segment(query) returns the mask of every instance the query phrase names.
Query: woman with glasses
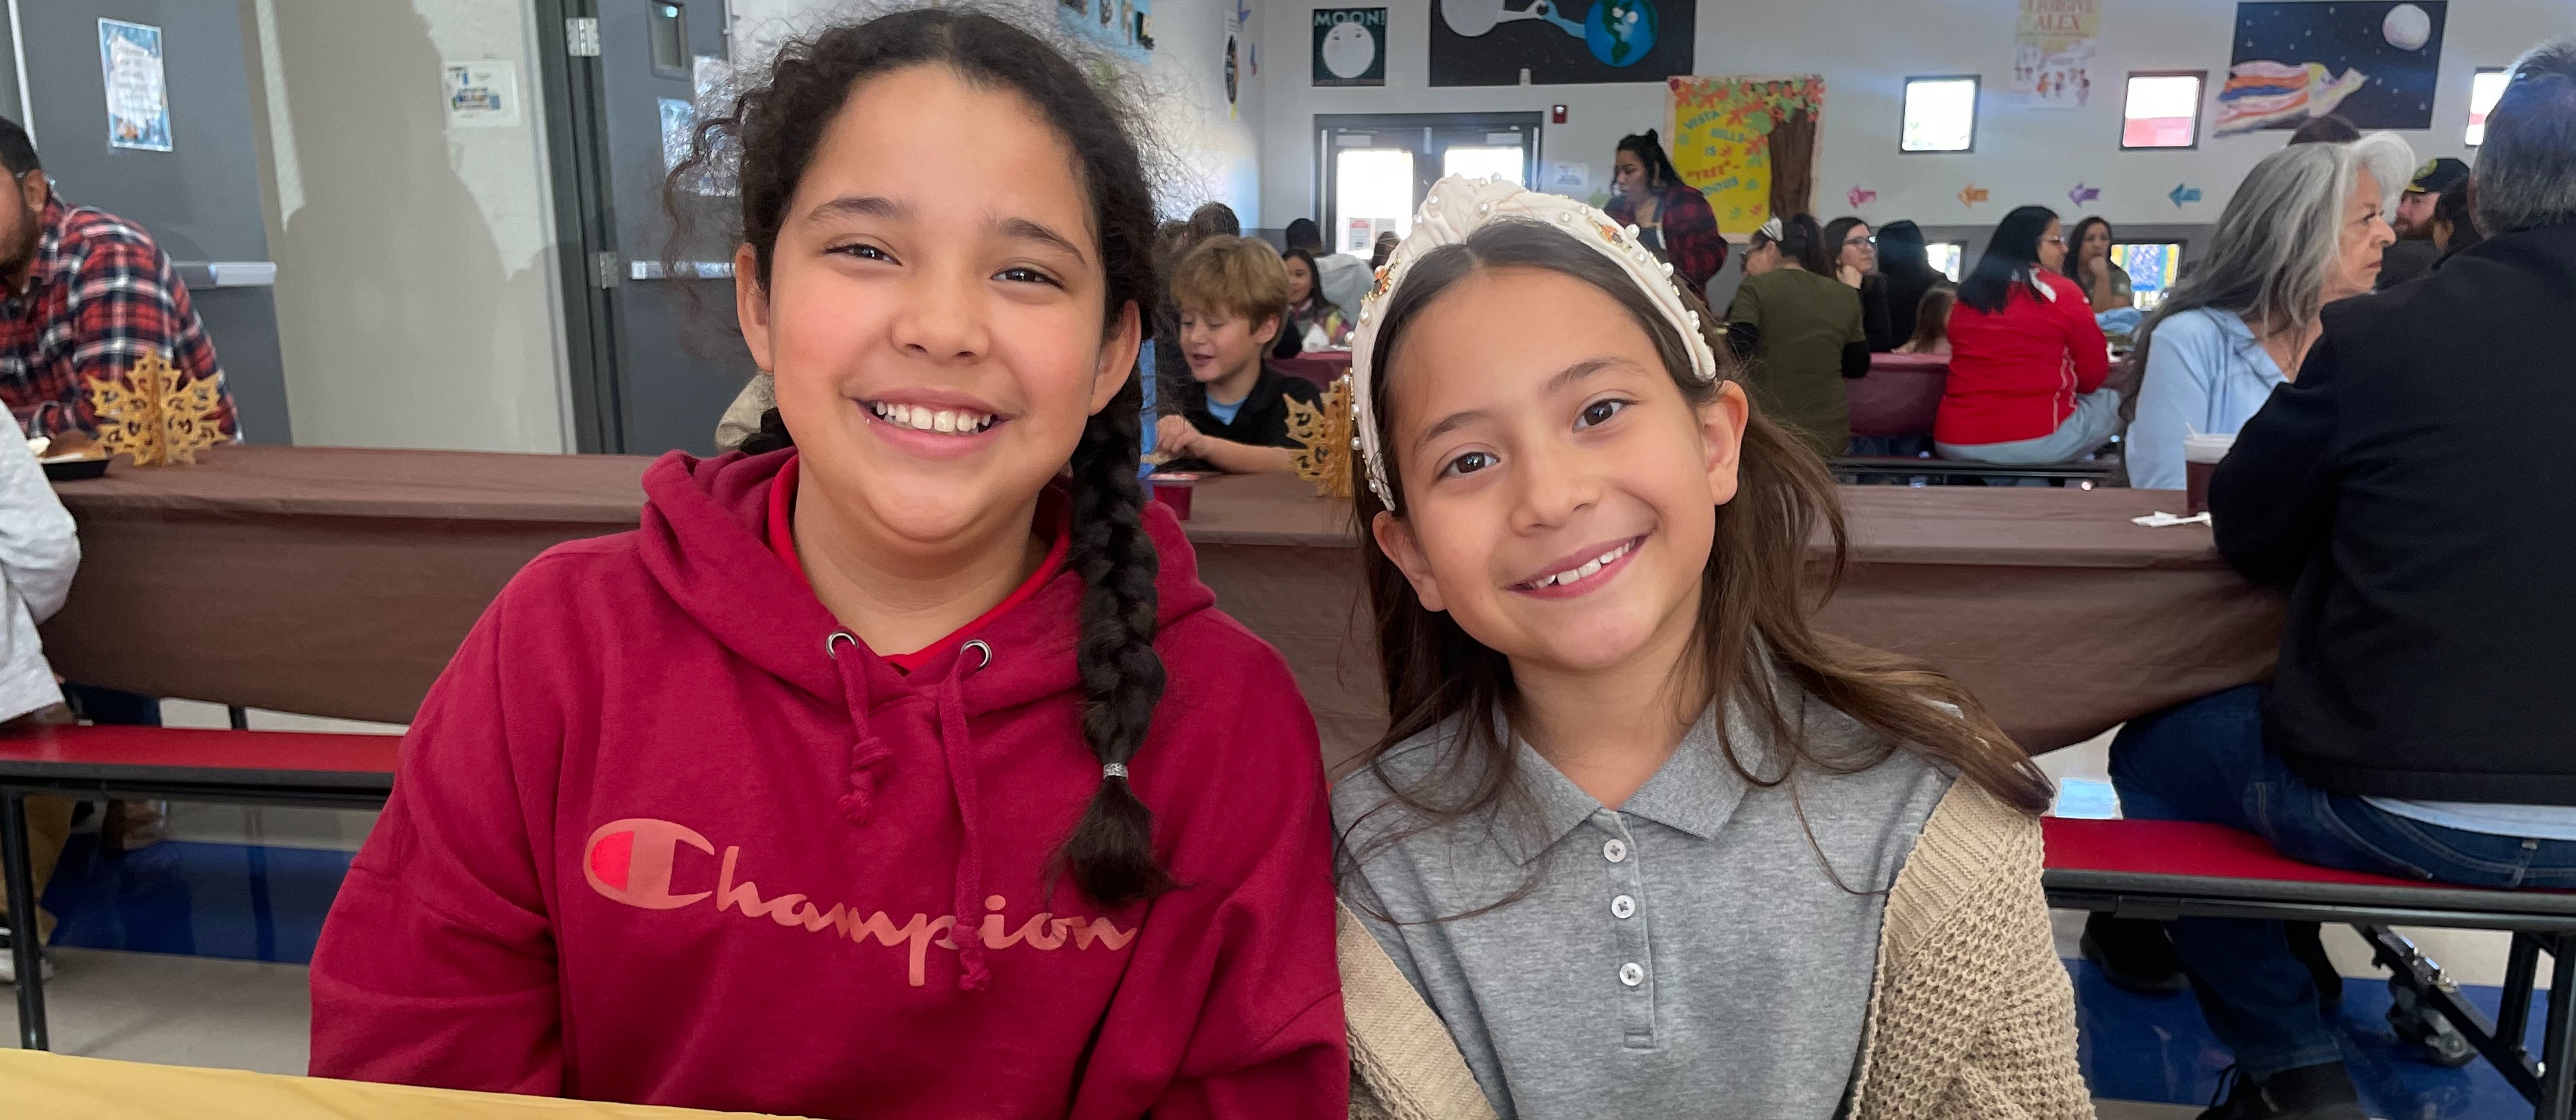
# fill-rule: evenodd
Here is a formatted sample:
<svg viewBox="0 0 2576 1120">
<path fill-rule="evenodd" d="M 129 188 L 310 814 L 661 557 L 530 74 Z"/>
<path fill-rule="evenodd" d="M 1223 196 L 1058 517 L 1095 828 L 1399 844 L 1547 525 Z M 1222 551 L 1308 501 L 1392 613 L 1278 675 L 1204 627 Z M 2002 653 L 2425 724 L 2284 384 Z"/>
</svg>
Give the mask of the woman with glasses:
<svg viewBox="0 0 2576 1120">
<path fill-rule="evenodd" d="M 2044 207 L 2026 205 L 2005 215 L 1972 273 L 1962 284 L 1948 326 L 1952 351 L 1950 373 L 1935 424 L 1935 449 L 1944 458 L 2017 465 L 2038 465 L 2072 461 L 2097 449 L 2119 429 L 2119 395 L 2103 386 L 2109 370 L 2108 346 L 2082 289 L 2061 272 L 2068 246 L 2056 213 Z"/>
<path fill-rule="evenodd" d="M 1824 245 L 1834 261 L 1834 278 L 1859 292 L 1868 347 L 1871 352 L 1889 352 L 1906 339 L 1894 332 L 1892 309 L 1886 278 L 1880 274 L 1876 239 L 1870 226 L 1856 216 L 1845 216 L 1828 223 L 1823 230 Z"/>
</svg>

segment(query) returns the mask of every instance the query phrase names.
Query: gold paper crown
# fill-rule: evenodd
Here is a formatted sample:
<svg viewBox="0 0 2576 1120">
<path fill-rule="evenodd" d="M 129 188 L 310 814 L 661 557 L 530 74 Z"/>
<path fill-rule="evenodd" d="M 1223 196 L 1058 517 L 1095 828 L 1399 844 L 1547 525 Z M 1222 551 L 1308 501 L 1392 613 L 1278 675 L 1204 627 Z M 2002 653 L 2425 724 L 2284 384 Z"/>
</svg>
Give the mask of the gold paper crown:
<svg viewBox="0 0 2576 1120">
<path fill-rule="evenodd" d="M 1318 496 L 1346 498 L 1352 497 L 1352 457 L 1348 449 L 1352 436 L 1351 381 L 1347 375 L 1334 381 L 1313 407 L 1289 398 L 1284 401 L 1288 412 L 1288 433 L 1298 446 L 1292 457 L 1299 477 L 1317 484 Z"/>
<path fill-rule="evenodd" d="M 193 463 L 195 451 L 229 442 L 216 417 L 223 398 L 220 374 L 189 381 L 158 352 L 152 352 L 119 375 L 87 378 L 84 386 L 99 426 L 99 444 L 110 455 L 129 454 L 137 466 L 150 466 L 173 461 Z"/>
</svg>

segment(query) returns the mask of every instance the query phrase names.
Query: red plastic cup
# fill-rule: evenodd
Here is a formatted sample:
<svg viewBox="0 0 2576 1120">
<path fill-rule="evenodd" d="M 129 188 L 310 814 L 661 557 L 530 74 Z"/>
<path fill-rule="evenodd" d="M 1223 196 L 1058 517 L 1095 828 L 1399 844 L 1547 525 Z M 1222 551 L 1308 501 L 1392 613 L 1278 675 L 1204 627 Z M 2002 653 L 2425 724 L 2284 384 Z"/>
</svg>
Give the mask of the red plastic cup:
<svg viewBox="0 0 2576 1120">
<path fill-rule="evenodd" d="M 1189 472 L 1159 473 L 1149 476 L 1153 499 L 1169 507 L 1176 518 L 1185 521 L 1190 519 L 1194 487 L 1202 476 Z"/>
</svg>

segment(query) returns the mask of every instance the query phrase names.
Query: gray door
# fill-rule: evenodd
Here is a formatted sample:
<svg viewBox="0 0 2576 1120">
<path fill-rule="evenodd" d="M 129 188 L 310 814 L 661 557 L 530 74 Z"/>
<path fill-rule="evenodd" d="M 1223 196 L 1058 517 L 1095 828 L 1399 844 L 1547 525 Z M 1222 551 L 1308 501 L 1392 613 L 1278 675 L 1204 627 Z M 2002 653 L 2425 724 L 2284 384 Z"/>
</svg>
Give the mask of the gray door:
<svg viewBox="0 0 2576 1120">
<path fill-rule="evenodd" d="M 44 0 L 18 4 L 31 105 L 26 109 L 42 162 L 67 202 L 105 209 L 145 228 L 179 267 L 197 311 L 212 338 L 250 442 L 282 444 L 292 442 L 273 297 L 258 269 L 210 269 L 210 263 L 268 263 L 257 162 L 263 150 L 256 137 L 240 9 L 233 4 L 186 0 Z M 99 42 L 101 18 L 159 27 L 169 111 L 171 152 L 111 147 Z"/>
<path fill-rule="evenodd" d="M 592 268 L 613 280 L 610 349 L 606 403 L 614 431 L 602 431 L 602 450 L 652 454 L 673 449 L 712 453 L 714 425 L 753 369 L 735 328 L 727 216 L 738 203 L 732 195 L 681 191 L 677 199 L 694 214 L 696 235 L 676 245 L 664 200 L 666 128 L 680 128 L 693 119 L 699 58 L 727 55 L 723 0 L 595 0 L 598 36 L 596 112 L 607 199 L 605 223 L 615 243 L 592 253 Z"/>
</svg>

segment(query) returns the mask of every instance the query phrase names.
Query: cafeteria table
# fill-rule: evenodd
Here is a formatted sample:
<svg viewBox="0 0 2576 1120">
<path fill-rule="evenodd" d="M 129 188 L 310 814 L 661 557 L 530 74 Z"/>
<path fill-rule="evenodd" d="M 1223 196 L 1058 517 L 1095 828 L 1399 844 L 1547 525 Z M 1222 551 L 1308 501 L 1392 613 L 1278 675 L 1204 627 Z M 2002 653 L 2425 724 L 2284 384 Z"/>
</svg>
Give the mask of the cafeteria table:
<svg viewBox="0 0 2576 1120">
<path fill-rule="evenodd" d="M 73 1120 L 714 1120 L 721 1117 L 750 1118 L 760 1114 L 583 1101 L 274 1075 L 237 1070 L 159 1065 L 66 1056 L 39 1051 L 0 1050 L 0 1115 Z"/>
<path fill-rule="evenodd" d="M 404 723 L 482 610 L 517 569 L 551 544 L 635 527 L 646 458 L 239 446 L 205 452 L 199 465 L 139 469 L 121 461 L 107 477 L 57 486 L 80 526 L 85 558 L 66 607 L 43 628 L 48 656 L 68 679 L 142 693 L 344 718 Z M 2080 741 L 2136 715 L 2268 675 L 2284 608 L 2278 594 L 2244 584 L 2217 556 L 2205 526 L 2140 529 L 2127 519 L 2180 501 L 2179 493 L 2076 489 L 1844 487 L 1855 561 L 1820 626 L 1850 639 L 1921 658 L 1952 673 L 1977 694 L 2022 747 L 2037 752 Z M 1314 497 L 1311 486 L 1288 476 L 1214 477 L 1198 488 L 1188 532 L 1219 605 L 1283 651 L 1316 713 L 1330 761 L 1344 763 L 1376 738 L 1386 718 L 1358 586 L 1358 554 L 1347 502 Z"/>
<path fill-rule="evenodd" d="M 1332 382 L 1350 372 L 1352 356 L 1349 350 L 1321 350 L 1305 352 L 1290 358 L 1270 358 L 1265 363 L 1275 371 L 1309 381 L 1321 387 L 1329 388 Z"/>
<path fill-rule="evenodd" d="M 2180 503 L 2180 493 L 2105 489 L 1856 486 L 1839 488 L 1851 533 L 1850 564 L 1838 591 L 1818 616 L 1820 630 L 1921 659 L 1952 674 L 1980 698 L 2017 743 L 2033 754 L 2084 741 L 2132 717 L 2270 675 L 2285 605 L 2278 593 L 2249 585 L 2224 564 L 2205 525 L 2141 528 L 2128 519 Z M 1349 503 L 1316 498 L 1310 485 L 1286 476 L 1235 476 L 1201 482 L 1188 529 L 1219 605 L 1284 652 L 1319 723 L 1329 764 L 1338 772 L 1385 729 L 1383 689 L 1370 640 Z"/>
</svg>

